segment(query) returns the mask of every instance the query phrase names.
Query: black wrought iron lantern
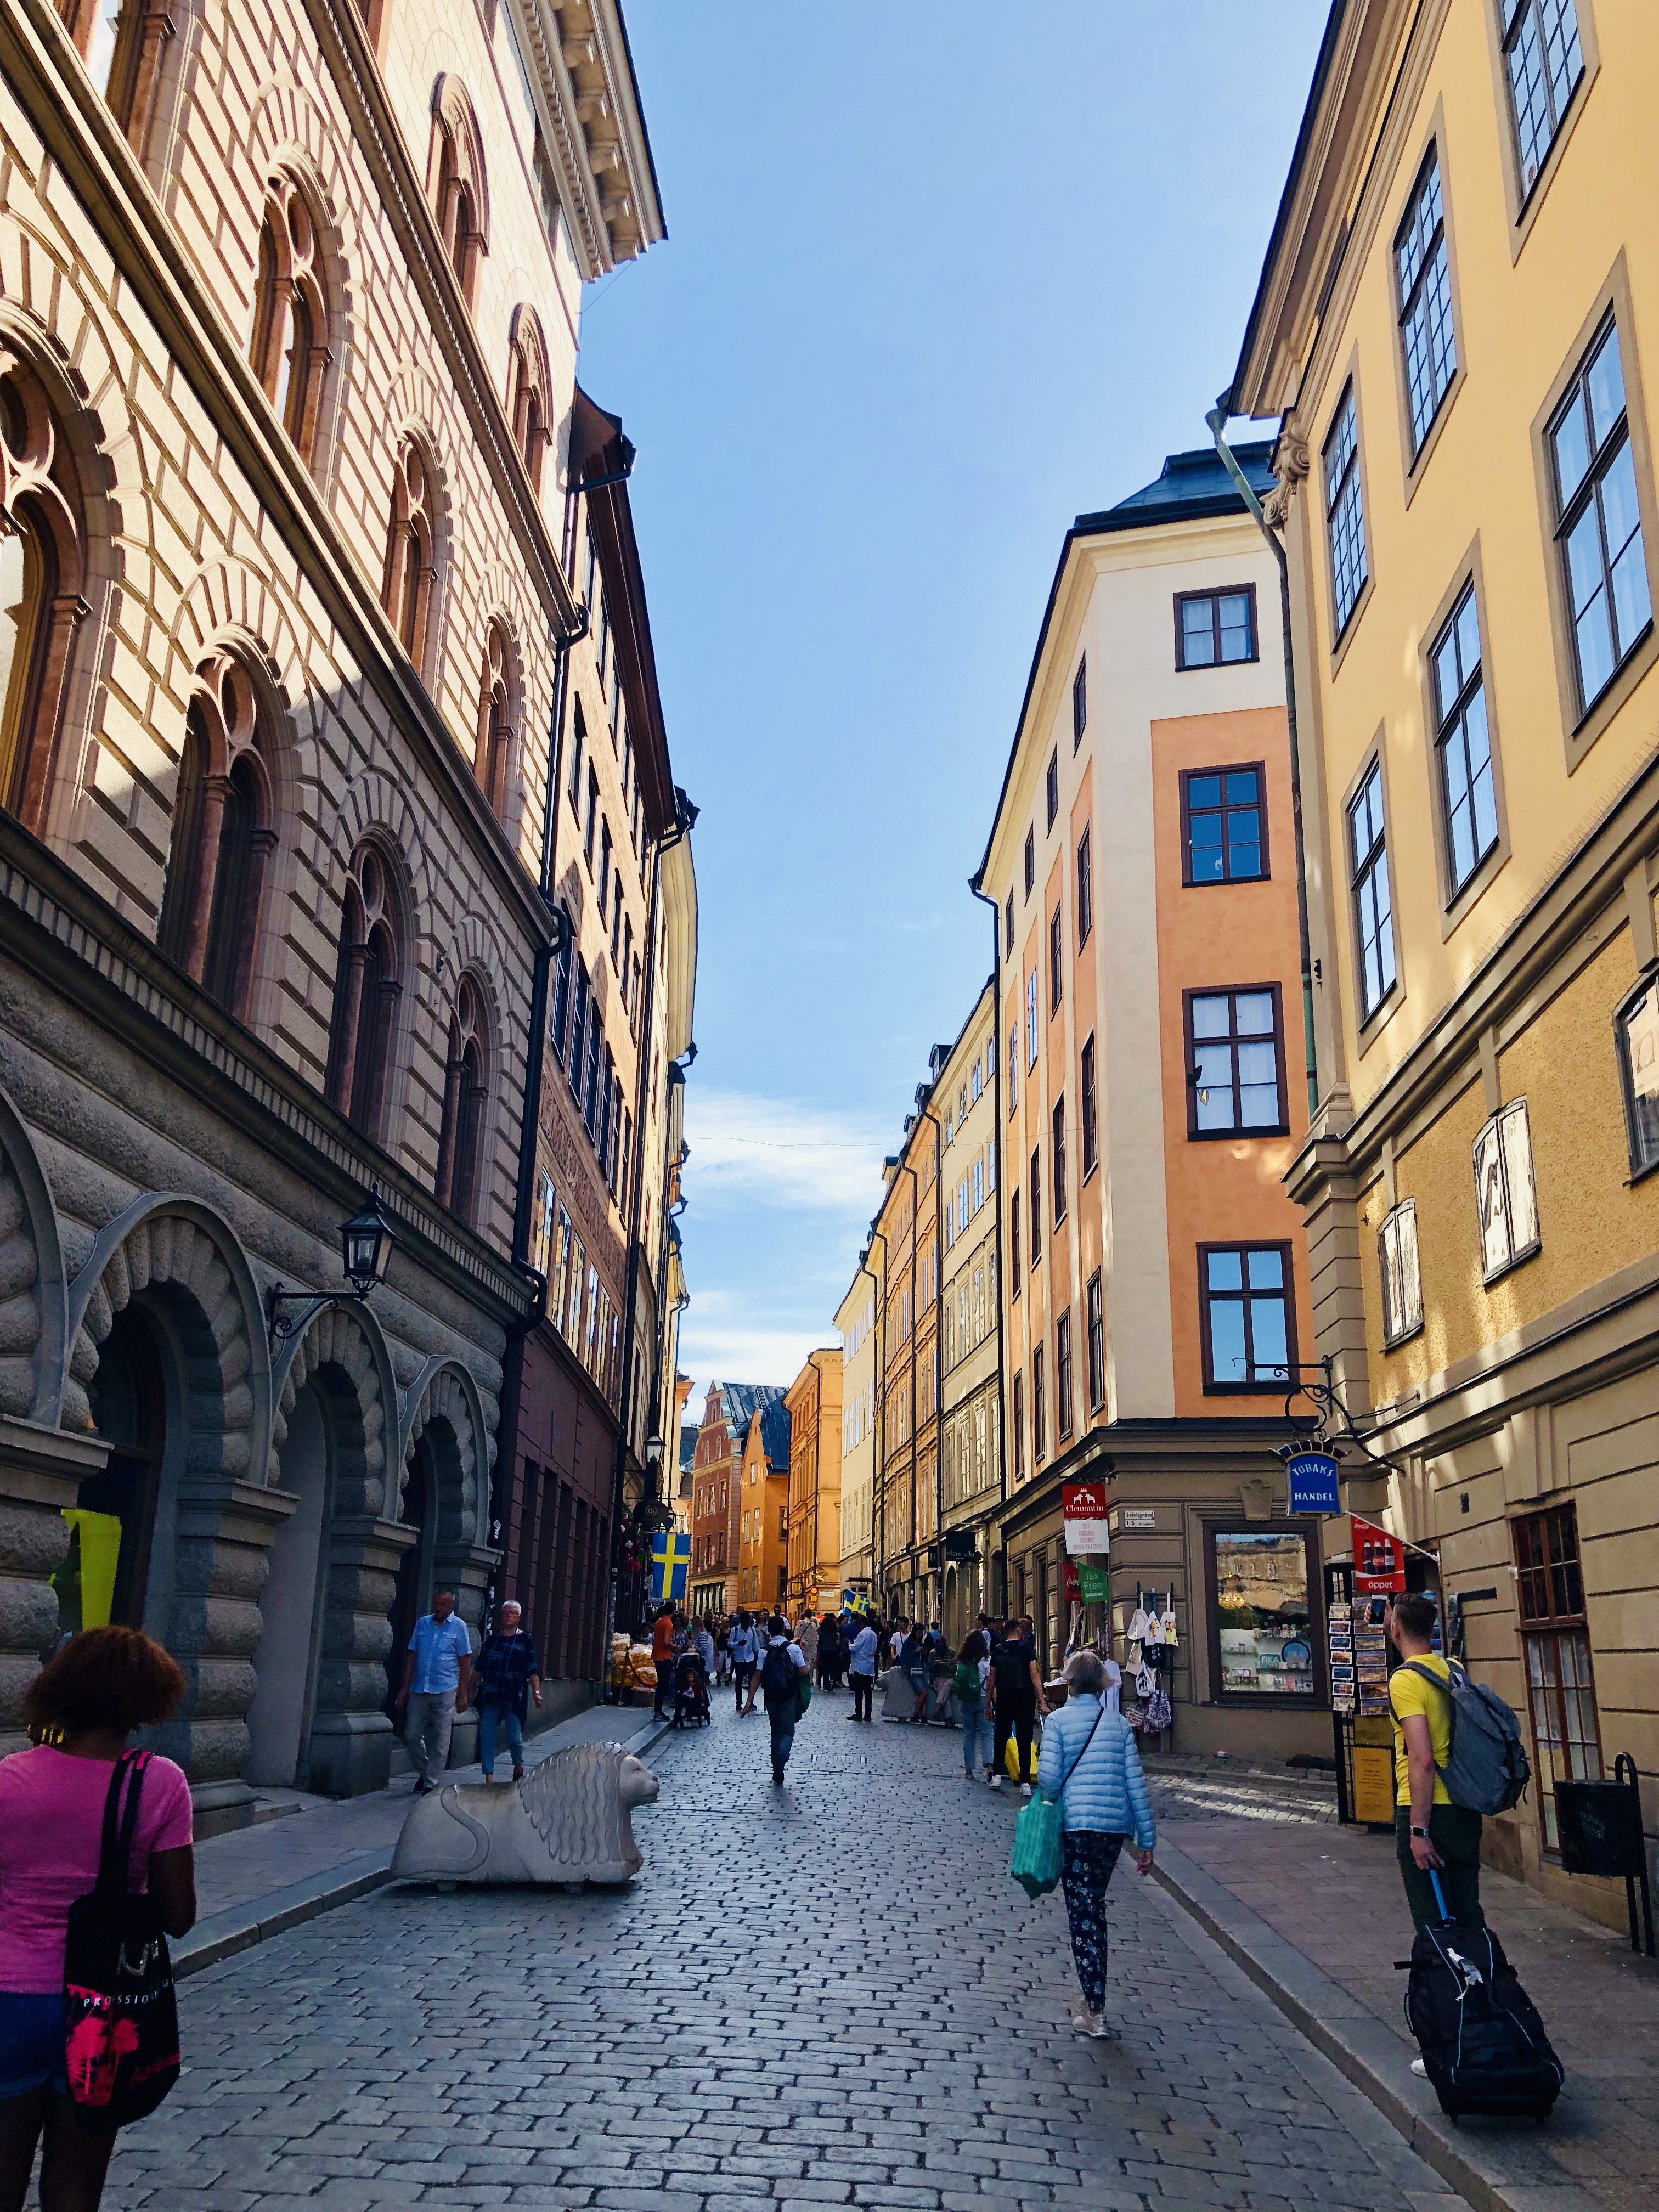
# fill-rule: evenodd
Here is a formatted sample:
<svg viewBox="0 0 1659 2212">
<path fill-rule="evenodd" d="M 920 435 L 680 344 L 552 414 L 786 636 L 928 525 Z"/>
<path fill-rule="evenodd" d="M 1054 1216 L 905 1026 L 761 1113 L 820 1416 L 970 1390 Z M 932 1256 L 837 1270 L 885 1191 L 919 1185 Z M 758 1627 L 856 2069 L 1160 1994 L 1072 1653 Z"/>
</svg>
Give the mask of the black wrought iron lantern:
<svg viewBox="0 0 1659 2212">
<path fill-rule="evenodd" d="M 373 1196 L 361 1212 L 340 1226 L 343 1272 L 359 1297 L 364 1297 L 386 1278 L 395 1235 Z"/>
</svg>

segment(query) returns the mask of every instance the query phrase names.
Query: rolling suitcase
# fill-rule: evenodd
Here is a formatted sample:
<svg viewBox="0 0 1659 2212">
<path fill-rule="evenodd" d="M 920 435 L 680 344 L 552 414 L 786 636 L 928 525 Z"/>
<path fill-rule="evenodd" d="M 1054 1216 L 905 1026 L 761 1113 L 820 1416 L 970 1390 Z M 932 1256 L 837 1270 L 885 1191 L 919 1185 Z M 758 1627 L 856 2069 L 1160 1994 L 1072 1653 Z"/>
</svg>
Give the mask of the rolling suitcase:
<svg viewBox="0 0 1659 2212">
<path fill-rule="evenodd" d="M 1549 2042 L 1540 2015 L 1492 1933 L 1485 1926 L 1463 1926 L 1449 1918 L 1438 1875 L 1431 1875 L 1442 1921 L 1416 1934 L 1405 2002 L 1406 2014 L 1442 2108 L 1454 2120 L 1467 2116 L 1547 2118 L 1563 2082 L 1565 2072 Z"/>
</svg>

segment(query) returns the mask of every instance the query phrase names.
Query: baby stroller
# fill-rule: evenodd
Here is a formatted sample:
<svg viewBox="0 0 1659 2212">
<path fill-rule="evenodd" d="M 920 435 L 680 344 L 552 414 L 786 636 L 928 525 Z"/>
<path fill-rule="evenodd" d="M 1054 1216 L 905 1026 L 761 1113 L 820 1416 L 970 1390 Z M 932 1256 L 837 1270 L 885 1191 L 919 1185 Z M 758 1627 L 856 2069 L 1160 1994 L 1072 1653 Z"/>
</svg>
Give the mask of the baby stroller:
<svg viewBox="0 0 1659 2212">
<path fill-rule="evenodd" d="M 712 1716 L 706 1674 L 701 1656 L 695 1652 L 682 1653 L 676 1664 L 674 1681 L 674 1707 L 672 1725 L 676 1730 L 685 1725 L 712 1725 Z"/>
</svg>

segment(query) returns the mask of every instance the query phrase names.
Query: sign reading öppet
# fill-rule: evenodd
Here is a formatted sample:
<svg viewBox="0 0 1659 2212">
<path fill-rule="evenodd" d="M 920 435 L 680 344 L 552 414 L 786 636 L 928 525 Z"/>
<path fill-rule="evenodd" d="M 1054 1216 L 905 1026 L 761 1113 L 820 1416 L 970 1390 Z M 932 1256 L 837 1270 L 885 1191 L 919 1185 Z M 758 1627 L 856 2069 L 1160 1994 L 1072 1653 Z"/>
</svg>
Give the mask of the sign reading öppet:
<svg viewBox="0 0 1659 2212">
<path fill-rule="evenodd" d="M 1066 1553 L 1073 1556 L 1106 1555 L 1110 1548 L 1108 1517 L 1108 1485 L 1103 1482 L 1062 1484 L 1061 1498 Z"/>
<path fill-rule="evenodd" d="M 1350 1515 L 1356 1595 L 1389 1595 L 1404 1591 L 1406 1585 L 1403 1541 L 1388 1530 L 1358 1516 Z"/>
</svg>

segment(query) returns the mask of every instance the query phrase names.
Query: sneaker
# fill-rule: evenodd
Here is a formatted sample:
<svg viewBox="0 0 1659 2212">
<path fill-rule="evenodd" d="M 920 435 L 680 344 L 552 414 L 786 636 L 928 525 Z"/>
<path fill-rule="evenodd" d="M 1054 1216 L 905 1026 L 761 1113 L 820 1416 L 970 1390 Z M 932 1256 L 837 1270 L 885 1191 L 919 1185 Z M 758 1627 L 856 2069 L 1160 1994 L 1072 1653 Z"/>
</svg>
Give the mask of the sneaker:
<svg viewBox="0 0 1659 2212">
<path fill-rule="evenodd" d="M 782 1768 L 774 1767 L 772 1778 L 774 1787 L 782 1787 L 785 1784 L 785 1774 Z"/>
<path fill-rule="evenodd" d="M 526 1771 L 523 1765 L 518 1765 L 514 1767 L 512 1773 L 512 1778 L 514 1783 L 523 1782 Z"/>
<path fill-rule="evenodd" d="M 423 1778 L 419 1778 L 413 1794 L 416 1796 L 423 1796 L 432 1792 L 434 1786 L 431 1782 Z"/>
<path fill-rule="evenodd" d="M 1073 2016 L 1072 2025 L 1080 2033 L 1094 2039 L 1101 2039 L 1109 2037 L 1109 2030 L 1104 2017 L 1091 2011 L 1087 2007 L 1081 2007 Z"/>
<path fill-rule="evenodd" d="M 1028 1782 L 1021 1784 L 1021 1792 L 1023 1799 L 1029 1800 L 1032 1795 L 1031 1784 Z"/>
<path fill-rule="evenodd" d="M 1411 2062 L 1410 2069 L 1413 2075 L 1424 2079 L 1427 2079 L 1427 2068 L 1424 2059 L 1420 2056 Z"/>
<path fill-rule="evenodd" d="M 1004 1778 L 1000 1772 L 994 1772 L 989 1776 L 990 1786 L 994 1790 L 1000 1790 L 1004 1785 Z"/>
</svg>

